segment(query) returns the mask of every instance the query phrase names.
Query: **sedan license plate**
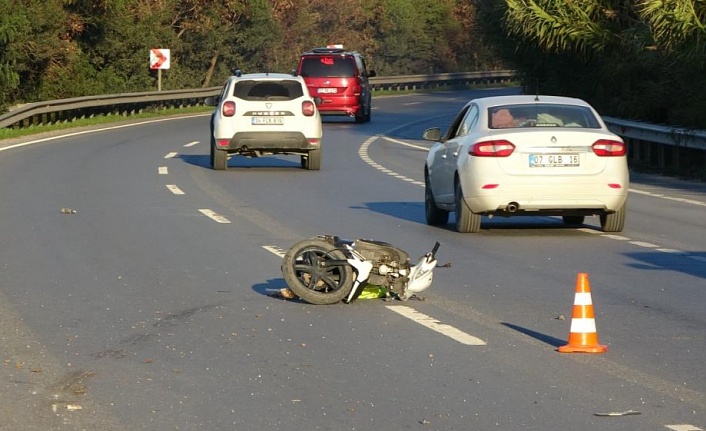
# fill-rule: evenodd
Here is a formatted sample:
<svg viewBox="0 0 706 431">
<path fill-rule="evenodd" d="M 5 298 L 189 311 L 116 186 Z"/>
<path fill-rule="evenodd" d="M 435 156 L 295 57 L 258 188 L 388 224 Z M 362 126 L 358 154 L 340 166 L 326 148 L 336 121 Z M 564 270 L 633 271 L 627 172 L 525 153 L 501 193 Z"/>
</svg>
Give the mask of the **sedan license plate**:
<svg viewBox="0 0 706 431">
<path fill-rule="evenodd" d="M 283 124 L 283 118 L 281 117 L 253 117 L 252 120 L 252 124 L 255 125 L 279 125 Z"/>
<path fill-rule="evenodd" d="M 576 167 L 580 165 L 580 159 L 579 154 L 530 154 L 529 159 L 529 163 L 530 167 Z"/>
<path fill-rule="evenodd" d="M 329 94 L 338 92 L 336 88 L 318 88 L 317 92 L 320 93 L 324 93 Z"/>
</svg>

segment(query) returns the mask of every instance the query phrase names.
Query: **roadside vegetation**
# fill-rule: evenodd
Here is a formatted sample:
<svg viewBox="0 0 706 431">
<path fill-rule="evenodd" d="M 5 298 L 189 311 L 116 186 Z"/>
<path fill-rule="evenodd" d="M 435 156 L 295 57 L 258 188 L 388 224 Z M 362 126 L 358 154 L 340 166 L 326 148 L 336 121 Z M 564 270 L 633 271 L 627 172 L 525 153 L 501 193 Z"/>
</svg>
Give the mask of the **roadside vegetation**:
<svg viewBox="0 0 706 431">
<path fill-rule="evenodd" d="M 95 95 L 157 90 L 158 72 L 149 68 L 150 48 L 171 49 L 171 68 L 162 72 L 163 90 L 219 86 L 234 70 L 288 72 L 295 66 L 300 52 L 334 42 L 365 53 L 369 67 L 382 76 L 505 69 L 516 69 L 526 91 L 583 97 L 606 115 L 706 129 L 706 2 L 696 0 L 235 0 L 0 0 L 0 112 L 22 103 Z"/>
</svg>

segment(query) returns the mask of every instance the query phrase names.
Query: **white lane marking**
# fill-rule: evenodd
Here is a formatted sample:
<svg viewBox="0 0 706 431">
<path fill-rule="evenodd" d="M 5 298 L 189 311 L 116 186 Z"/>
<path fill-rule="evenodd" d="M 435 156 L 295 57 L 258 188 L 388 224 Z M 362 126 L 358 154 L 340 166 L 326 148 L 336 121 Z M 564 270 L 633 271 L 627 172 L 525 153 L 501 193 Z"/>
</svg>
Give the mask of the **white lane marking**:
<svg viewBox="0 0 706 431">
<path fill-rule="evenodd" d="M 161 175 L 167 175 L 168 173 L 168 168 L 163 166 L 158 168 L 158 173 Z"/>
<path fill-rule="evenodd" d="M 629 191 L 635 193 L 641 194 L 653 197 L 679 202 L 695 205 L 702 206 L 706 206 L 706 202 L 695 200 L 693 199 L 681 198 L 669 196 L 663 194 L 634 189 L 630 188 Z"/>
<path fill-rule="evenodd" d="M 165 159 L 174 158 L 179 153 L 175 152 L 168 152 L 164 157 Z"/>
<path fill-rule="evenodd" d="M 64 134 L 15 144 L 0 148 L 0 152 L 9 150 L 21 147 L 63 138 L 98 132 L 121 129 L 122 128 L 133 127 L 153 123 L 178 120 L 182 120 L 188 118 L 202 117 L 210 114 L 207 113 L 203 114 L 197 114 L 166 118 L 162 118 L 158 119 L 141 121 L 134 123 L 120 125 L 81 131 Z"/>
<path fill-rule="evenodd" d="M 608 234 L 604 234 L 603 237 L 621 241 L 627 241 L 630 239 L 628 238 L 620 235 Z"/>
<path fill-rule="evenodd" d="M 227 224 L 232 223 L 227 218 L 209 209 L 199 209 L 199 213 L 200 212 L 218 223 Z"/>
<path fill-rule="evenodd" d="M 704 431 L 700 428 L 689 424 L 676 424 L 674 425 L 665 425 L 665 427 L 674 431 Z"/>
<path fill-rule="evenodd" d="M 630 241 L 631 244 L 642 247 L 649 248 L 656 248 L 659 246 L 651 243 L 639 241 Z"/>
<path fill-rule="evenodd" d="M 433 318 L 406 306 L 387 306 L 385 307 L 411 320 L 463 344 L 476 346 L 487 345 L 484 341 L 478 338 L 463 332 L 452 326 L 444 324 Z"/>
<path fill-rule="evenodd" d="M 403 176 L 380 165 L 371 159 L 368 154 L 368 147 L 376 140 L 383 136 L 377 135 L 371 137 L 364 142 L 359 149 L 359 157 L 366 163 L 372 167 L 386 174 L 410 183 L 417 185 L 424 186 L 424 183 L 408 177 Z M 427 148 L 417 146 L 399 141 L 392 141 L 400 144 L 417 148 L 425 149 Z M 389 140 L 389 138 L 384 138 Z"/>
<path fill-rule="evenodd" d="M 403 103 L 403 105 L 407 106 L 420 104 L 423 102 L 410 102 L 406 103 Z"/>
<path fill-rule="evenodd" d="M 286 253 L 286 251 L 276 246 L 262 246 L 263 248 L 280 257 L 283 258 Z"/>
<path fill-rule="evenodd" d="M 175 185 L 169 185 L 165 186 L 174 194 L 177 195 L 184 195 L 185 193 Z"/>
<path fill-rule="evenodd" d="M 191 147 L 195 145 L 199 144 L 199 141 L 195 141 L 188 143 L 183 146 L 185 147 Z"/>
<path fill-rule="evenodd" d="M 430 149 L 427 147 L 422 146 L 409 143 L 399 140 L 385 136 L 382 136 L 382 138 L 388 141 L 416 149 L 427 151 Z"/>
</svg>

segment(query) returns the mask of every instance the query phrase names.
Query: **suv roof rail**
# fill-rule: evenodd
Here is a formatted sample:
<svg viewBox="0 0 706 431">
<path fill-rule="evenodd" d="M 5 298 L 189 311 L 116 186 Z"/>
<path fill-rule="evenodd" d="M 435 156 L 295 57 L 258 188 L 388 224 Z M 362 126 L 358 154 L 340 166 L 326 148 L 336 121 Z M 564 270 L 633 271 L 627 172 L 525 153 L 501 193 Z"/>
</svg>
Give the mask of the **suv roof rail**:
<svg viewBox="0 0 706 431">
<path fill-rule="evenodd" d="M 290 73 L 291 75 L 296 77 L 297 76 L 298 76 L 297 72 L 295 68 L 294 68 L 292 69 L 291 69 Z"/>
</svg>

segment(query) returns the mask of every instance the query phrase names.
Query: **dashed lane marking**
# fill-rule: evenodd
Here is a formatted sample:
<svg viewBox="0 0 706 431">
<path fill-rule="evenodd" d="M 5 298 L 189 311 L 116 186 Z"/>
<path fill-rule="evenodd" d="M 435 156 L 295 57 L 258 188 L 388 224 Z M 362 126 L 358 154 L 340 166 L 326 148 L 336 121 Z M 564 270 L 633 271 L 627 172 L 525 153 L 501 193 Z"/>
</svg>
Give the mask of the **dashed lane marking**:
<svg viewBox="0 0 706 431">
<path fill-rule="evenodd" d="M 263 246 L 263 248 L 280 257 L 283 258 L 286 253 L 287 252 L 279 247 L 273 246 Z"/>
<path fill-rule="evenodd" d="M 231 223 L 230 220 L 223 216 L 209 209 L 199 209 L 199 213 L 200 212 L 216 222 L 223 224 L 227 224 Z"/>
<path fill-rule="evenodd" d="M 387 306 L 385 307 L 411 320 L 463 344 L 475 346 L 487 345 L 484 341 L 478 338 L 461 331 L 454 327 L 446 324 L 444 324 L 433 318 L 415 310 L 407 306 Z"/>
<path fill-rule="evenodd" d="M 158 173 L 161 175 L 167 175 L 168 173 L 168 168 L 164 166 L 158 168 Z"/>
<path fill-rule="evenodd" d="M 195 141 L 188 143 L 183 146 L 185 147 L 191 147 L 196 145 L 199 144 L 199 141 Z"/>
<path fill-rule="evenodd" d="M 689 424 L 678 424 L 674 425 L 665 425 L 665 427 L 671 430 L 676 431 L 704 431 L 700 428 Z"/>
<path fill-rule="evenodd" d="M 163 157 L 166 159 L 173 158 L 177 156 L 179 154 L 176 152 L 169 152 Z"/>
<path fill-rule="evenodd" d="M 178 186 L 169 184 L 171 185 L 166 185 L 166 186 L 173 194 L 178 195 L 183 195 L 185 194 Z"/>
</svg>

